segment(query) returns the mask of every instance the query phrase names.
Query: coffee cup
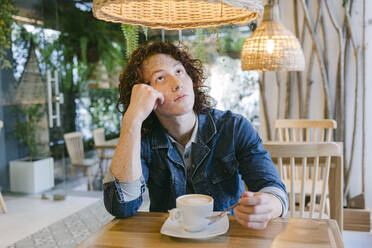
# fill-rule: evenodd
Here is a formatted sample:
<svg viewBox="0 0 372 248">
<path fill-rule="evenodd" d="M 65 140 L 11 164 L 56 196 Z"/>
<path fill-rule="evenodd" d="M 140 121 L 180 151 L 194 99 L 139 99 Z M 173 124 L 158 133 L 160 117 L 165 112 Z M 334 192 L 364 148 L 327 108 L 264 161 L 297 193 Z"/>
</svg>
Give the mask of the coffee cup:
<svg viewBox="0 0 372 248">
<path fill-rule="evenodd" d="M 183 227 L 185 231 L 192 232 L 196 232 L 201 231 L 207 227 L 210 222 L 206 217 L 212 216 L 213 212 L 213 199 L 211 196 L 199 194 L 188 194 L 178 197 L 176 200 L 176 208 L 170 210 L 170 219 L 179 223 Z"/>
</svg>

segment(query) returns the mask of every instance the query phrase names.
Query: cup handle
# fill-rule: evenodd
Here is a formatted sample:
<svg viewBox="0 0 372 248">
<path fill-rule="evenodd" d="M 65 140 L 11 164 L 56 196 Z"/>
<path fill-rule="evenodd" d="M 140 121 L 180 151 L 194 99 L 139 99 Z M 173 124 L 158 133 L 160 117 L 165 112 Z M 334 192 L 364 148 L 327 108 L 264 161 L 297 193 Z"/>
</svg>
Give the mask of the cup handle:
<svg viewBox="0 0 372 248">
<path fill-rule="evenodd" d="M 169 210 L 169 217 L 171 221 L 178 222 L 182 222 L 183 218 L 183 214 L 182 210 L 177 208 L 172 208 L 174 209 Z"/>
</svg>

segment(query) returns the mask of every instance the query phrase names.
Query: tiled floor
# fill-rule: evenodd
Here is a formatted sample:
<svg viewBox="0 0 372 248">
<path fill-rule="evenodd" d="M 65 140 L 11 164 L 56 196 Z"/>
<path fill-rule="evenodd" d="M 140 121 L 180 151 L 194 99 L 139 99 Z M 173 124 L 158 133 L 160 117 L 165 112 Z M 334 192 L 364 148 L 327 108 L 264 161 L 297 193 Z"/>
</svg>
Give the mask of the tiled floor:
<svg viewBox="0 0 372 248">
<path fill-rule="evenodd" d="M 23 239 L 8 247 L 9 248 L 74 248 L 87 239 L 96 232 L 103 226 L 114 218 L 105 209 L 101 200 L 96 202 L 52 224 Z"/>
<path fill-rule="evenodd" d="M 65 184 L 60 184 L 51 191 L 46 193 L 45 197 L 50 199 L 42 199 L 42 194 L 28 195 L 2 192 L 7 206 L 8 212 L 4 215 L 0 210 L 0 248 L 6 247 L 60 220 L 75 213 L 84 208 L 102 199 L 103 195 L 102 191 L 88 191 L 87 178 L 79 178 L 71 180 Z M 149 199 L 147 190 L 144 195 L 144 202 L 138 211 L 149 211 Z M 53 195 L 61 196 L 65 196 L 65 200 L 53 201 Z"/>
<path fill-rule="evenodd" d="M 99 200 L 99 198 L 85 197 L 67 196 L 65 200 L 61 201 L 46 200 L 42 200 L 41 197 L 30 197 L 8 196 L 4 196 L 8 211 L 6 214 L 0 214 L 0 247 L 6 247 L 11 244 L 26 237 L 39 230 L 63 218 L 68 216 L 93 203 Z"/>
<path fill-rule="evenodd" d="M 344 247 L 347 248 L 371 248 L 372 246 L 372 232 L 364 232 L 348 231 L 344 231 L 343 233 Z"/>
</svg>

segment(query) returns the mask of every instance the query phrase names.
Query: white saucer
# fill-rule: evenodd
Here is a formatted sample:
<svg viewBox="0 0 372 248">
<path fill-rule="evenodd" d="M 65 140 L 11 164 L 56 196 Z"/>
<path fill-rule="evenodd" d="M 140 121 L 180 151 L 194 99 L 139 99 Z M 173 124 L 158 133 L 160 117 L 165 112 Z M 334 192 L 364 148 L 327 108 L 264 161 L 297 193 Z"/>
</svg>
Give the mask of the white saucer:
<svg viewBox="0 0 372 248">
<path fill-rule="evenodd" d="M 223 234 L 227 232 L 229 228 L 229 221 L 227 215 L 225 215 L 222 219 L 210 225 L 205 229 L 199 232 L 188 232 L 183 229 L 183 228 L 178 222 L 170 220 L 170 218 L 167 218 L 167 219 L 164 223 L 160 231 L 160 233 L 164 234 L 165 235 L 179 238 L 194 239 L 206 239 L 214 237 Z M 214 214 L 220 213 L 218 212 L 214 212 Z"/>
</svg>

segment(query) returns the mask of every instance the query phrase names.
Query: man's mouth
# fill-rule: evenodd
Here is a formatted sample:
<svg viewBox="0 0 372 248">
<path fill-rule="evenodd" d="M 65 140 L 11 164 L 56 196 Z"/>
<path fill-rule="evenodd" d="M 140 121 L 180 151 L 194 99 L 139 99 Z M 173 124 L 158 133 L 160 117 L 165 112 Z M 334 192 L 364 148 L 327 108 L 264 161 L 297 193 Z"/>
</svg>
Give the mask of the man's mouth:
<svg viewBox="0 0 372 248">
<path fill-rule="evenodd" d="M 184 99 L 187 95 L 186 94 L 182 94 L 178 96 L 173 100 L 175 101 L 179 101 Z"/>
</svg>

